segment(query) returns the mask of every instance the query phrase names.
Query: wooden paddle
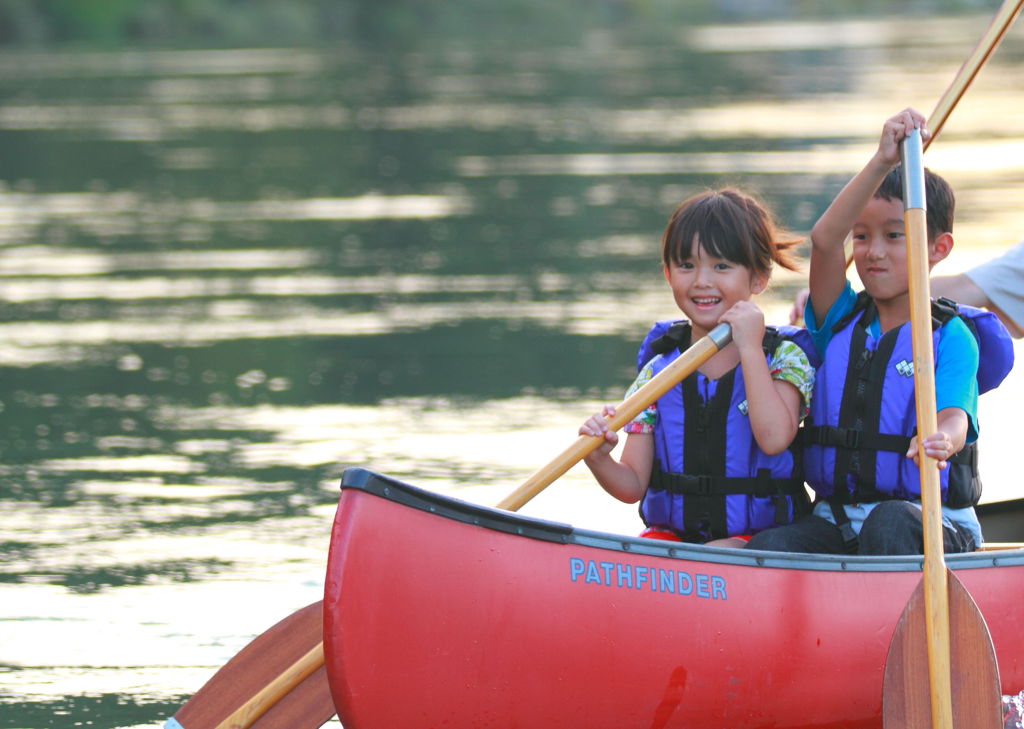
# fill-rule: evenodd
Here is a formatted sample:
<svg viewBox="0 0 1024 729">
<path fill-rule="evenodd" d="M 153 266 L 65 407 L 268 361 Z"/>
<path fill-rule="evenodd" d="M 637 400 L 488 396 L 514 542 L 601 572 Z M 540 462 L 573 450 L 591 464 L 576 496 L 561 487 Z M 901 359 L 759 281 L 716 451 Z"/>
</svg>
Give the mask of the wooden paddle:
<svg viewBox="0 0 1024 729">
<path fill-rule="evenodd" d="M 935 141 L 949 116 L 980 70 L 998 46 L 1007 31 L 1024 5 L 1024 0 L 1004 0 L 990 24 L 933 110 L 928 119 L 928 126 L 931 136 L 923 145 L 923 149 L 927 150 L 931 143 Z"/>
<path fill-rule="evenodd" d="M 325 672 L 322 636 L 322 605 L 322 601 L 312 604 L 283 620 L 256 638 L 226 664 L 164 725 L 164 729 L 314 729 L 323 725 L 335 712 Z M 655 400 L 689 375 L 731 341 L 731 328 L 724 322 L 690 347 L 673 362 L 619 405 L 614 416 L 607 422 L 617 431 Z M 516 511 L 603 442 L 602 436 L 581 436 L 574 444 L 532 475 L 517 489 L 499 503 L 497 508 Z"/>
<path fill-rule="evenodd" d="M 322 625 L 322 601 L 318 601 L 288 616 L 257 637 L 214 674 L 206 684 L 165 723 L 164 729 L 313 729 L 326 723 L 335 713 L 323 662 Z"/>
<path fill-rule="evenodd" d="M 1024 5 L 1024 0 L 1005 0 L 974 48 L 940 98 L 927 120 L 927 124 L 931 135 L 923 144 L 924 151 L 935 141 L 950 115 L 981 69 L 991 56 L 1012 24 Z M 852 246 L 847 245 L 846 264 L 848 268 L 853 262 Z"/>
<path fill-rule="evenodd" d="M 640 413 L 652 402 L 680 382 L 731 341 L 731 330 L 728 324 L 722 323 L 690 347 L 668 366 L 616 407 L 615 415 L 608 420 L 609 429 L 617 431 Z M 497 508 L 516 511 L 600 445 L 604 439 L 600 436 L 580 436 L 576 442 L 545 466 L 535 472 L 518 488 L 498 503 Z"/>
<path fill-rule="evenodd" d="M 887 729 L 959 729 L 964 727 L 994 729 L 1001 727 L 1001 694 L 994 649 L 983 617 L 961 582 L 945 567 L 943 547 L 940 478 L 936 460 L 927 456 L 921 444 L 926 436 L 937 431 L 934 358 L 931 319 L 923 150 L 920 130 L 914 130 L 902 144 L 903 181 L 914 374 L 923 522 L 924 562 L 922 579 L 901 616 L 892 639 L 886 661 L 883 688 L 883 726 Z M 955 669 L 956 681 L 951 683 L 951 672 Z M 950 641 L 951 631 L 957 640 Z"/>
</svg>

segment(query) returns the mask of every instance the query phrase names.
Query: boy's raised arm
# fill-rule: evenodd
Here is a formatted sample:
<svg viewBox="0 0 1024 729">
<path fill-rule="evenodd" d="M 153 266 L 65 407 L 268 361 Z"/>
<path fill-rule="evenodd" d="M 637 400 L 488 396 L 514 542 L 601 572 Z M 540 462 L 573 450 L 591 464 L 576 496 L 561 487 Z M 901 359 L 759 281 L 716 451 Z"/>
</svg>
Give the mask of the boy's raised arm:
<svg viewBox="0 0 1024 729">
<path fill-rule="evenodd" d="M 925 119 L 919 112 L 908 108 L 886 121 L 875 153 L 864 168 L 845 186 L 814 226 L 811 233 L 812 246 L 809 276 L 810 298 L 816 321 L 819 325 L 846 285 L 846 260 L 844 242 L 854 226 L 861 212 L 891 169 L 899 162 L 899 144 L 909 131 L 915 128 L 923 128 Z"/>
</svg>

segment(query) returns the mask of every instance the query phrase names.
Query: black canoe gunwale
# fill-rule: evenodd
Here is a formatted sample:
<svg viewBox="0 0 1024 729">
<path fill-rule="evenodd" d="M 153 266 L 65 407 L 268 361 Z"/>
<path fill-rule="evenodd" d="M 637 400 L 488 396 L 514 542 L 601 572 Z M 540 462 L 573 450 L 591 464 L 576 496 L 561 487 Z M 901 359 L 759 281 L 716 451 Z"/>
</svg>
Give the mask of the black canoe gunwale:
<svg viewBox="0 0 1024 729">
<path fill-rule="evenodd" d="M 534 518 L 465 501 L 419 488 L 365 468 L 351 466 L 342 473 L 340 488 L 362 491 L 405 506 L 459 522 L 483 527 L 492 530 L 555 543 L 604 549 L 622 553 L 690 560 L 710 563 L 821 571 L 882 572 L 922 571 L 923 559 L 920 555 L 896 556 L 812 555 L 711 547 L 626 536 L 577 528 L 564 523 Z M 1024 565 L 1024 548 L 945 555 L 946 565 L 952 569 L 971 569 Z M 983 519 L 987 512 L 1003 514 L 1024 509 L 1024 502 L 1003 502 L 978 507 Z"/>
</svg>

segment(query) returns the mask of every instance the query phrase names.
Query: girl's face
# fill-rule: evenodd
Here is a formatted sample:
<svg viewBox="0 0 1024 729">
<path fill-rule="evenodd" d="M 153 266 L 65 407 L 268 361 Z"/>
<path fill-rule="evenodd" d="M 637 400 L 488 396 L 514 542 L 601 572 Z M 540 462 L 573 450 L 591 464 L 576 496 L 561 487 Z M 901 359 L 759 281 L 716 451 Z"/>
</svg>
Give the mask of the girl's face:
<svg viewBox="0 0 1024 729">
<path fill-rule="evenodd" d="M 689 320 L 697 336 L 702 336 L 718 324 L 722 315 L 738 302 L 748 300 L 755 294 L 761 293 L 767 287 L 768 275 L 755 273 L 745 266 L 710 254 L 698 243 L 691 248 L 691 257 L 664 267 L 664 275 L 672 290 L 676 304 Z"/>
</svg>

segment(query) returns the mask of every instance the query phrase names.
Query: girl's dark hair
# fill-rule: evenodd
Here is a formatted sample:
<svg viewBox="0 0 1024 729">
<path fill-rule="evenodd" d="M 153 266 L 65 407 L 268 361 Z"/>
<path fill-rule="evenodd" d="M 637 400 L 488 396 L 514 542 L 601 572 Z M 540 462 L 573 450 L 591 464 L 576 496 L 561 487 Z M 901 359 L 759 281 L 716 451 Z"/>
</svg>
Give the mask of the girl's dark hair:
<svg viewBox="0 0 1024 729">
<path fill-rule="evenodd" d="M 955 210 L 955 195 L 948 181 L 925 167 L 926 218 L 928 241 L 934 241 L 941 233 L 952 232 Z M 896 200 L 903 201 L 903 185 L 902 166 L 899 165 L 890 171 L 874 194 L 874 197 L 889 201 Z"/>
<path fill-rule="evenodd" d="M 672 214 L 662 237 L 662 260 L 665 265 L 679 265 L 693 254 L 693 245 L 698 242 L 710 254 L 744 266 L 757 273 L 769 273 L 774 262 L 790 270 L 798 270 L 790 248 L 803 240 L 787 233 L 777 226 L 771 213 L 760 201 L 734 188 L 729 187 L 698 194 L 682 202 Z"/>
</svg>

